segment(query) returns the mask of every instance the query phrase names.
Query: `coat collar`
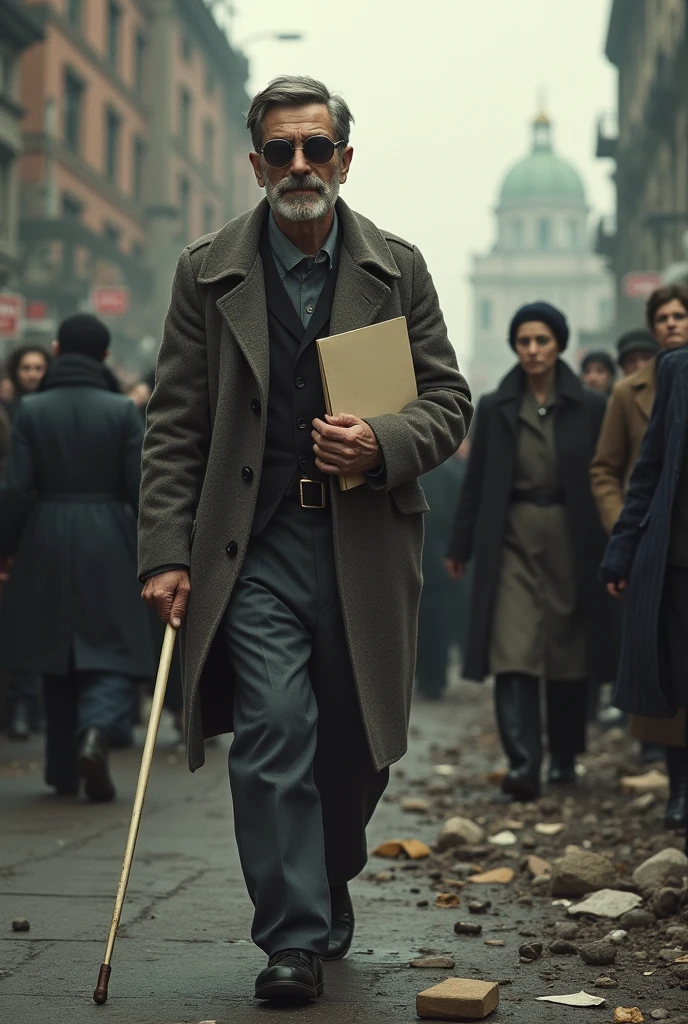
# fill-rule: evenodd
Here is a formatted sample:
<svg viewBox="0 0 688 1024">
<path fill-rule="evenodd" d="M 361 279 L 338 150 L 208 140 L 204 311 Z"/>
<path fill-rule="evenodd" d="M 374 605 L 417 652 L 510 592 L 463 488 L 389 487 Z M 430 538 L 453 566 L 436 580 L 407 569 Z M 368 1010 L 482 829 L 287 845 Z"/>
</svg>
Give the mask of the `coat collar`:
<svg viewBox="0 0 688 1024">
<path fill-rule="evenodd" d="M 555 377 L 557 398 L 564 398 L 576 402 L 583 401 L 584 391 L 583 386 L 575 374 L 563 360 L 559 359 L 557 363 Z M 520 399 L 525 385 L 525 373 L 518 363 L 502 380 L 496 392 L 497 401 L 501 404 Z"/>
<path fill-rule="evenodd" d="M 257 259 L 261 233 L 270 208 L 267 199 L 263 199 L 253 210 L 231 221 L 216 233 L 205 254 L 198 278 L 199 284 L 209 284 L 226 277 L 246 278 L 250 273 Z M 401 274 L 390 249 L 383 235 L 371 221 L 353 212 L 342 199 L 338 199 L 336 206 L 345 245 L 354 263 L 361 267 L 376 269 L 389 278 L 399 278 Z"/>
</svg>

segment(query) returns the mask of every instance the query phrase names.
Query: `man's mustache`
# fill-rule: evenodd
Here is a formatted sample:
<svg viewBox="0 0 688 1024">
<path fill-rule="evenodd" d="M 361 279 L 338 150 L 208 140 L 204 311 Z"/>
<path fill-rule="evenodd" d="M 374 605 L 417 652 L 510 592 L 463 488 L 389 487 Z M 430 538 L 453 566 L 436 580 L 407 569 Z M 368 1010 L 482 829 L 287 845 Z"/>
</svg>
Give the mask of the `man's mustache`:
<svg viewBox="0 0 688 1024">
<path fill-rule="evenodd" d="M 306 188 L 315 190 L 322 195 L 324 188 L 323 183 L 315 176 L 292 177 L 292 176 L 278 183 L 276 189 L 277 193 L 281 195 L 287 192 L 294 191 Z"/>
</svg>

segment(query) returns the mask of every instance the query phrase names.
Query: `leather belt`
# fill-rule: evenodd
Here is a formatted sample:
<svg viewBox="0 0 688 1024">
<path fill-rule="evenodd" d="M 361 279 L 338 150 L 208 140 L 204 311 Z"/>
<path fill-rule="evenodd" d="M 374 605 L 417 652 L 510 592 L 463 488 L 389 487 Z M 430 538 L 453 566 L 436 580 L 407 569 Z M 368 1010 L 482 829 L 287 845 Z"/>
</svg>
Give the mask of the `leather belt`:
<svg viewBox="0 0 688 1024">
<path fill-rule="evenodd" d="M 522 503 L 531 504 L 540 507 L 546 507 L 565 504 L 565 495 L 563 490 L 556 490 L 524 491 L 514 490 L 511 493 L 510 500 L 515 503 Z"/>
</svg>

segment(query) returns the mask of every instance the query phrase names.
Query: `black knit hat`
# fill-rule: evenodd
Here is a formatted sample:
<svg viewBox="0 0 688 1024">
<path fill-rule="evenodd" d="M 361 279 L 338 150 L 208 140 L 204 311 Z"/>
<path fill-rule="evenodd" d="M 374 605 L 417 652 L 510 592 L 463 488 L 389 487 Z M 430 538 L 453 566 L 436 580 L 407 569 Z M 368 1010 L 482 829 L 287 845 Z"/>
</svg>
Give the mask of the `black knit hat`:
<svg viewBox="0 0 688 1024">
<path fill-rule="evenodd" d="M 636 352 L 646 352 L 653 355 L 657 354 L 660 350 L 660 345 L 647 330 L 638 329 L 626 333 L 619 338 L 616 344 L 617 352 L 617 363 L 622 366 L 625 359 L 629 354 Z"/>
<path fill-rule="evenodd" d="M 598 363 L 602 365 L 612 377 L 616 375 L 616 368 L 612 356 L 605 350 L 594 350 L 587 353 L 584 357 L 581 363 L 581 371 L 585 372 L 592 363 Z"/>
<path fill-rule="evenodd" d="M 524 323 L 536 321 L 545 323 L 550 327 L 555 336 L 559 346 L 559 350 L 563 351 L 567 346 L 569 338 L 569 328 L 565 315 L 555 307 L 545 301 L 539 301 L 522 306 L 515 314 L 510 324 L 509 331 L 509 344 L 515 351 L 517 328 Z"/>
<path fill-rule="evenodd" d="M 106 325 L 94 315 L 86 313 L 80 313 L 66 318 L 59 325 L 57 339 L 62 354 L 71 353 L 78 353 L 89 356 L 95 359 L 102 360 L 110 345 L 110 333 Z"/>
</svg>

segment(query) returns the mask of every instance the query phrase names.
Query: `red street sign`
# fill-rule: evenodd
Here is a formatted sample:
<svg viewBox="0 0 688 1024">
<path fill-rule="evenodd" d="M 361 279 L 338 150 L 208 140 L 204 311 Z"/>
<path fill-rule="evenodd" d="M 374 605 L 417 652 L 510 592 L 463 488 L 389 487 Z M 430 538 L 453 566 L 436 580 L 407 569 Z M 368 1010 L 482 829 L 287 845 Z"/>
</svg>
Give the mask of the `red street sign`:
<svg viewBox="0 0 688 1024">
<path fill-rule="evenodd" d="M 25 315 L 27 320 L 42 320 L 47 318 L 47 303 L 42 301 L 31 301 L 26 304 Z"/>
<path fill-rule="evenodd" d="M 124 286 L 99 286 L 92 289 L 90 297 L 90 303 L 95 313 L 105 316 L 123 316 L 128 312 L 130 299 L 129 289 Z"/>
<path fill-rule="evenodd" d="M 0 292 L 0 339 L 15 341 L 20 340 L 24 314 L 24 297 L 17 294 Z"/>
<path fill-rule="evenodd" d="M 631 299 L 637 299 L 646 300 L 655 290 L 661 286 L 662 282 L 660 274 L 655 272 L 630 272 L 625 275 L 623 281 L 624 291 L 626 296 Z"/>
</svg>

